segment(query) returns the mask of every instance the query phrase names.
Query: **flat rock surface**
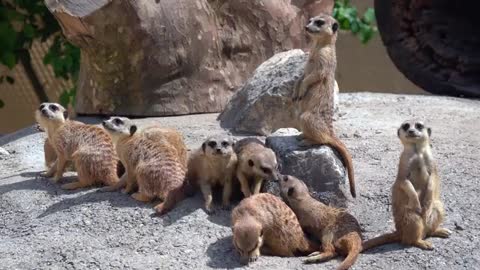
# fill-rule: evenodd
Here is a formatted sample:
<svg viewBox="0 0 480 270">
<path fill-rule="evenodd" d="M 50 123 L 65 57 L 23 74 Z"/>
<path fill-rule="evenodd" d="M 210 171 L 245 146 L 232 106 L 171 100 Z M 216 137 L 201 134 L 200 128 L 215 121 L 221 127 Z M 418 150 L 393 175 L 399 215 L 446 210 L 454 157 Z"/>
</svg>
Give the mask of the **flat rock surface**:
<svg viewBox="0 0 480 270">
<path fill-rule="evenodd" d="M 231 241 L 230 212 L 221 210 L 209 217 L 202 209 L 202 200 L 199 195 L 184 201 L 164 217 L 152 217 L 152 204 L 140 204 L 122 193 L 98 193 L 95 188 L 71 192 L 61 190 L 59 186 L 37 176 L 43 169 L 42 145 L 44 134 L 34 132 L 31 128 L 0 138 L 0 146 L 8 151 L 10 155 L 0 155 L 0 269 L 220 269 L 241 267 Z M 361 94 L 340 94 L 340 113 L 335 124 L 338 134 L 351 151 L 355 167 L 358 195 L 349 208 L 359 221 L 367 238 L 392 230 L 393 226 L 390 210 L 390 188 L 395 178 L 401 146 L 396 136 L 396 129 L 404 119 L 423 118 L 433 130 L 433 148 L 442 180 L 442 192 L 447 214 L 445 226 L 454 232 L 450 239 L 431 239 L 435 247 L 435 251 L 422 251 L 416 248 L 407 248 L 396 244 L 380 247 L 360 256 L 352 269 L 476 269 L 480 263 L 480 205 L 478 201 L 480 168 L 478 161 L 480 154 L 480 137 L 478 133 L 480 126 L 480 101 L 428 96 L 407 96 L 360 93 Z M 175 127 L 182 131 L 190 148 L 195 148 L 209 135 L 224 133 L 216 121 L 217 114 L 207 114 L 142 120 L 138 121 L 144 123 L 155 120 L 167 126 Z M 263 257 L 248 268 L 255 269 L 332 269 L 339 263 L 339 259 L 317 265 L 303 265 L 299 258 Z M 71 181 L 72 177 L 66 177 L 62 182 Z M 99 119 L 86 119 L 93 122 Z"/>
</svg>

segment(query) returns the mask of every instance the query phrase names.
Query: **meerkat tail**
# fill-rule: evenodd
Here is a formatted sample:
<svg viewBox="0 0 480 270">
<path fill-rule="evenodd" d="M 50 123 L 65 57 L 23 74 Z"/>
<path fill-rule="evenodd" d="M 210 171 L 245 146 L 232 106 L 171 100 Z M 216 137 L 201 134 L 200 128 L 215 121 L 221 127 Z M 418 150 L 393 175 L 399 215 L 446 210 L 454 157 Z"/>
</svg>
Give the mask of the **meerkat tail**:
<svg viewBox="0 0 480 270">
<path fill-rule="evenodd" d="M 383 235 L 373 238 L 362 243 L 362 252 L 375 247 L 382 245 L 396 242 L 400 241 L 400 235 L 396 232 L 392 232 L 394 233 L 387 233 Z"/>
<path fill-rule="evenodd" d="M 354 177 L 353 164 L 352 158 L 344 143 L 339 139 L 333 135 L 334 136 L 329 136 L 325 142 L 319 142 L 329 145 L 339 152 L 339 153 L 342 157 L 345 167 L 346 165 L 349 182 L 350 190 L 352 197 L 356 198 L 356 190 Z M 323 135 L 321 139 L 325 138 Z"/>
<path fill-rule="evenodd" d="M 348 254 L 344 260 L 336 269 L 339 270 L 345 270 L 350 269 L 350 267 L 354 264 L 362 250 L 362 245 L 360 240 L 360 242 L 356 241 L 357 242 L 350 243 L 350 246 Z"/>
<path fill-rule="evenodd" d="M 162 215 L 173 209 L 177 203 L 181 201 L 186 197 L 185 190 L 185 183 L 179 187 L 174 189 L 169 192 L 168 193 L 163 203 L 160 203 L 161 207 L 155 209 L 159 215 Z"/>
</svg>

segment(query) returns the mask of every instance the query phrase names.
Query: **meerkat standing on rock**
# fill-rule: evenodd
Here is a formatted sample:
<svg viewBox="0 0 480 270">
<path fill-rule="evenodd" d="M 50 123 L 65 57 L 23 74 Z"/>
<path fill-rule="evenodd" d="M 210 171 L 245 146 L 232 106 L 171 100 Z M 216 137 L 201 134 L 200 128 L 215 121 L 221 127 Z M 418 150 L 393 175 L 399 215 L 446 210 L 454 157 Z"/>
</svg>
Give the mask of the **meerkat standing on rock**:
<svg viewBox="0 0 480 270">
<path fill-rule="evenodd" d="M 451 232 L 447 229 L 439 227 L 444 218 L 444 212 L 443 205 L 440 199 L 440 180 L 435 162 L 432 155 L 430 143 L 431 129 L 426 127 L 422 122 L 416 121 L 407 121 L 402 124 L 397 133 L 404 147 L 404 149 L 400 157 L 399 167 L 397 177 L 392 189 L 392 210 L 396 229 L 395 232 L 383 235 L 364 242 L 364 250 L 372 248 L 376 246 L 394 242 L 399 242 L 406 245 L 415 246 L 424 249 L 433 249 L 433 245 L 429 242 L 423 239 L 429 236 L 445 238 L 449 236 Z"/>
<path fill-rule="evenodd" d="M 211 137 L 206 140 L 199 149 L 192 153 L 188 165 L 188 177 L 189 181 L 194 182 L 199 185 L 203 194 L 205 201 L 205 208 L 208 213 L 212 212 L 212 186 L 217 185 L 223 186 L 223 207 L 228 207 L 230 203 L 230 199 L 232 191 L 232 181 L 237 164 L 237 156 L 233 149 L 234 143 L 232 138 L 225 136 L 223 137 Z"/>
<path fill-rule="evenodd" d="M 239 253 L 243 263 L 255 261 L 261 254 L 286 257 L 306 255 L 318 249 L 317 245 L 306 238 L 294 213 L 280 198 L 270 194 L 263 193 L 254 195 L 241 201 L 239 205 L 232 211 L 232 221 L 233 243 L 235 248 Z"/>
<path fill-rule="evenodd" d="M 356 197 L 356 193 L 352 160 L 351 156 L 343 142 L 335 135 L 333 126 L 334 106 L 334 99 L 336 60 L 336 54 L 335 45 L 339 26 L 334 18 L 325 14 L 311 18 L 306 26 L 306 31 L 312 39 L 312 43 L 307 62 L 305 66 L 304 76 L 298 80 L 293 93 L 292 103 L 299 119 L 297 128 L 302 131 L 302 144 L 306 146 L 314 144 L 323 144 L 330 145 L 340 153 L 347 168 L 350 186 L 350 191 L 353 197 Z"/>
<path fill-rule="evenodd" d="M 175 204 L 184 198 L 185 181 L 186 171 L 176 148 L 166 140 L 160 140 L 156 141 L 151 139 L 137 131 L 137 127 L 130 119 L 122 117 L 112 117 L 108 120 L 102 122 L 103 126 L 112 136 L 118 155 L 126 170 L 125 174 L 122 177 L 122 181 L 126 182 L 125 192 L 131 192 L 136 184 L 138 184 L 138 192 L 132 194 L 132 198 L 144 202 L 149 202 L 156 198 L 160 198 L 164 202 L 154 207 L 158 214 L 164 214 L 173 208 Z"/>
<path fill-rule="evenodd" d="M 239 141 L 235 144 L 234 150 L 237 155 L 238 163 L 236 171 L 236 175 L 240 183 L 242 192 L 245 197 L 249 197 L 253 194 L 259 194 L 263 180 L 272 179 L 274 178 L 277 172 L 277 162 L 275 153 L 262 142 L 255 138 L 246 138 Z M 253 180 L 254 184 L 253 191 L 251 189 L 249 180 Z"/>
<path fill-rule="evenodd" d="M 56 161 L 43 176 L 50 177 L 54 176 L 53 181 L 57 182 L 62 176 L 68 161 L 73 161 L 76 170 L 78 174 L 78 181 L 62 185 L 63 189 L 75 189 L 90 186 L 98 183 L 102 183 L 106 185 L 113 185 L 119 181 L 116 172 L 118 160 L 111 138 L 105 130 L 100 127 L 85 124 L 75 121 L 66 120 L 65 110 L 61 105 L 54 103 L 42 103 L 37 111 L 35 116 L 37 121 L 41 128 L 47 132 L 48 140 L 47 146 L 53 148 L 56 156 Z"/>
<path fill-rule="evenodd" d="M 336 269 L 348 269 L 353 265 L 362 249 L 362 242 L 361 229 L 359 224 L 355 217 L 350 214 L 345 210 L 327 206 L 311 197 L 307 187 L 304 182 L 292 176 L 285 175 L 280 177 L 281 194 L 298 218 L 301 226 L 306 232 L 312 234 L 320 240 L 322 245 L 322 251 L 310 254 L 304 262 L 309 263 L 326 261 L 339 255 L 346 255 L 345 260 Z"/>
</svg>

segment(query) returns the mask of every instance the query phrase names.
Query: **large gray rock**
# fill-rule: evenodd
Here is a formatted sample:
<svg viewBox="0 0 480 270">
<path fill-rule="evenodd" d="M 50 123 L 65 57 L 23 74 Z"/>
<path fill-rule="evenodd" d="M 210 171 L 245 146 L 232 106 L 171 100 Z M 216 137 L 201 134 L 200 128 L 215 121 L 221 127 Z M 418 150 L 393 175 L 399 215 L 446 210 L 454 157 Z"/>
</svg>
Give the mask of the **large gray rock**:
<svg viewBox="0 0 480 270">
<path fill-rule="evenodd" d="M 305 182 L 309 188 L 313 196 L 326 204 L 330 204 L 339 207 L 347 207 L 346 203 L 349 197 L 346 184 L 348 180 L 346 175 L 345 168 L 335 152 L 330 147 L 325 145 L 307 148 L 301 147 L 297 138 L 300 132 L 292 128 L 287 128 L 278 130 L 266 139 L 267 146 L 273 149 L 276 154 L 280 168 L 281 173 L 295 176 Z M 274 182 L 268 182 L 265 187 L 265 191 L 277 195 L 281 194 L 278 185 Z"/>
<path fill-rule="evenodd" d="M 301 50 L 297 49 L 276 54 L 261 65 L 256 69 L 253 75 L 245 84 L 231 99 L 224 110 L 219 117 L 221 127 L 230 129 L 236 132 L 243 132 L 261 135 L 267 135 L 280 128 L 293 127 L 293 122 L 295 119 L 294 111 L 288 108 L 288 104 L 296 81 L 303 76 L 304 66 L 308 56 Z M 337 102 L 338 87 L 336 87 L 335 102 Z"/>
</svg>

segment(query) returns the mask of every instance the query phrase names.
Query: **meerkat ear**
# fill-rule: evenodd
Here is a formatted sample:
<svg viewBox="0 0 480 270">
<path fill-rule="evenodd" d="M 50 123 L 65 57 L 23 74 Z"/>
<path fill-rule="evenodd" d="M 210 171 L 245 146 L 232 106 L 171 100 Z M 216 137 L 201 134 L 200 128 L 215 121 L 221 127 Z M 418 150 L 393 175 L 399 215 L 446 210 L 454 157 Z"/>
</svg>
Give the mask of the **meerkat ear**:
<svg viewBox="0 0 480 270">
<path fill-rule="evenodd" d="M 260 233 L 260 237 L 264 236 L 263 235 L 263 229 L 261 229 Z"/>
<path fill-rule="evenodd" d="M 254 164 L 253 160 L 249 159 L 248 161 L 248 165 L 251 167 L 255 166 L 254 165 Z"/>
<path fill-rule="evenodd" d="M 427 130 L 429 137 L 430 137 L 432 133 L 432 129 L 431 128 L 427 128 Z"/>
<path fill-rule="evenodd" d="M 397 129 L 397 136 L 400 137 L 400 129 L 401 128 Z"/>
<path fill-rule="evenodd" d="M 136 125 L 132 125 L 130 128 L 130 136 L 134 135 L 134 134 L 137 130 L 137 126 Z"/>
<path fill-rule="evenodd" d="M 289 196 L 292 196 L 294 192 L 294 188 L 292 187 L 290 187 L 287 192 L 288 197 Z"/>
<path fill-rule="evenodd" d="M 336 23 L 333 23 L 332 27 L 332 31 L 335 33 L 338 29 L 339 26 L 338 23 L 334 22 Z"/>
<path fill-rule="evenodd" d="M 202 149 L 205 154 L 206 148 L 206 143 L 204 143 L 206 142 L 202 143 Z"/>
<path fill-rule="evenodd" d="M 63 113 L 64 119 L 67 119 L 68 117 L 68 112 L 66 109 Z"/>
</svg>

